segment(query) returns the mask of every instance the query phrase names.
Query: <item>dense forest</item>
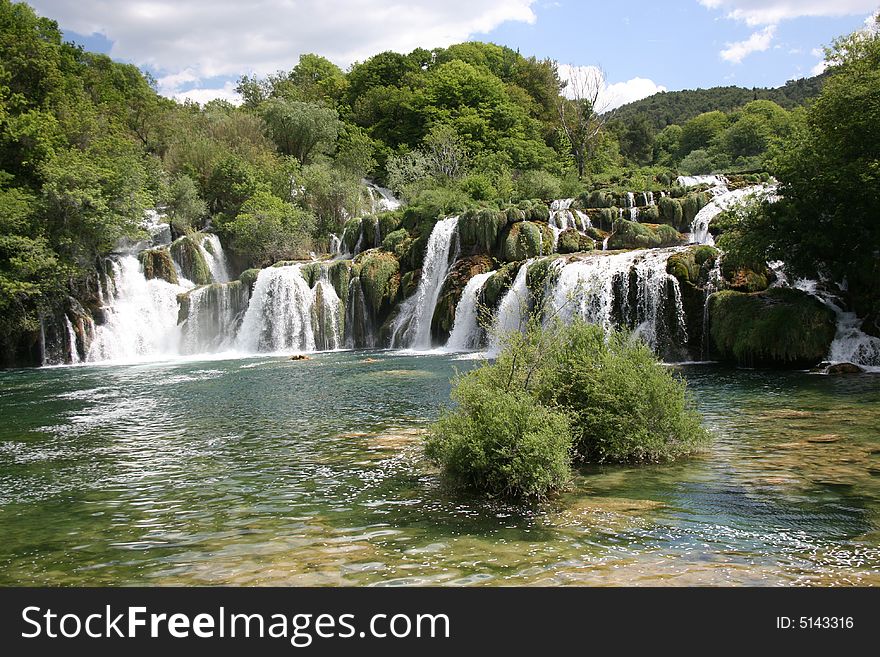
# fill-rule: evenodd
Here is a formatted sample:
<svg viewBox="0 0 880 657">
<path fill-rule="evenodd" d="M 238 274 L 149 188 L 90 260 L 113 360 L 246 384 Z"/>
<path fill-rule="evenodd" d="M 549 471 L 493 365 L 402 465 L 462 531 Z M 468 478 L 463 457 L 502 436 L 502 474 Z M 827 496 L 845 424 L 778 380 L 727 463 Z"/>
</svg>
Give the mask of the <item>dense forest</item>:
<svg viewBox="0 0 880 657">
<path fill-rule="evenodd" d="M 797 81 L 777 90 L 714 90 L 662 94 L 605 115 L 597 112 L 591 93 L 565 97 L 555 62 L 528 57 L 496 44 L 470 42 L 432 50 L 380 53 L 344 71 L 320 55 L 304 54 L 293 69 L 262 78 L 243 77 L 237 86 L 244 103 L 182 104 L 157 95 L 154 82 L 138 69 L 64 41 L 55 21 L 37 16 L 27 4 L 0 0 L 0 328 L 4 361 L 32 348 L 41 317 L 69 297 L 83 298 L 95 284 L 96 264 L 122 239 L 142 239 L 144 213 L 156 208 L 169 217 L 176 238 L 209 228 L 224 238 L 239 271 L 329 251 L 329 234 L 343 234 L 346 222 L 370 209 L 361 180 L 369 177 L 393 189 L 408 207 L 387 220 L 386 247 L 416 264 L 430 227 L 439 217 L 469 208 L 504 209 L 526 201 L 585 196 L 600 191 L 616 193 L 671 184 L 678 173 L 777 171 L 798 208 L 821 191 L 822 197 L 806 203 L 814 214 L 833 202 L 834 221 L 870 216 L 877 199 L 849 190 L 870 188 L 877 168 L 854 169 L 851 151 L 813 153 L 812 131 L 838 140 L 829 123 L 839 109 L 832 94 L 849 96 L 861 90 L 876 108 L 874 51 L 841 45 L 821 96 L 806 110 L 796 106 L 817 93 L 822 80 Z M 876 116 L 862 111 L 848 116 L 846 126 L 856 138 L 847 148 L 875 149 Z M 816 179 L 805 163 L 832 159 L 836 170 L 852 170 L 853 180 L 816 188 L 800 181 Z M 876 242 L 876 228 L 867 240 L 855 239 L 858 254 Z M 838 252 L 823 228 L 823 250 Z M 764 250 L 778 250 L 781 242 L 768 236 Z M 850 84 L 848 76 L 868 77 L 862 86 Z M 796 236 L 811 235 L 812 224 Z"/>
</svg>

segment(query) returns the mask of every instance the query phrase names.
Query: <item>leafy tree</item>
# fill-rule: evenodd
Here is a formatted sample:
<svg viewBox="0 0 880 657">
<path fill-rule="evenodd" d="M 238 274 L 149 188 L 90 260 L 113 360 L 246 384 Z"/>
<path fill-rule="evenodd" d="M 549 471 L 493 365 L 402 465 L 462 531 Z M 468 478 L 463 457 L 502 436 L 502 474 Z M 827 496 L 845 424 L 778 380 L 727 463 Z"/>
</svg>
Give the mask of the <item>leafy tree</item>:
<svg viewBox="0 0 880 657">
<path fill-rule="evenodd" d="M 313 217 L 307 212 L 278 198 L 266 191 L 258 191 L 242 205 L 241 210 L 234 220 L 224 225 L 224 231 L 231 237 L 234 248 L 256 266 L 267 266 L 277 261 L 305 256 L 311 247 L 309 235 L 312 229 Z"/>
<path fill-rule="evenodd" d="M 208 207 L 204 200 L 200 197 L 197 185 L 189 176 L 182 174 L 174 179 L 170 185 L 168 190 L 167 207 L 168 215 L 177 232 L 186 233 L 196 228 L 201 220 L 208 215 Z"/>
<path fill-rule="evenodd" d="M 270 98 L 260 106 L 261 113 L 277 146 L 283 154 L 296 157 L 303 164 L 307 163 L 317 155 L 332 152 L 342 123 L 335 110 L 314 103 L 278 98 Z"/>
<path fill-rule="evenodd" d="M 685 155 L 699 149 L 707 149 L 728 125 L 728 118 L 722 111 L 714 111 L 701 114 L 686 122 L 682 127 L 682 132 L 680 144 L 680 154 Z"/>
</svg>

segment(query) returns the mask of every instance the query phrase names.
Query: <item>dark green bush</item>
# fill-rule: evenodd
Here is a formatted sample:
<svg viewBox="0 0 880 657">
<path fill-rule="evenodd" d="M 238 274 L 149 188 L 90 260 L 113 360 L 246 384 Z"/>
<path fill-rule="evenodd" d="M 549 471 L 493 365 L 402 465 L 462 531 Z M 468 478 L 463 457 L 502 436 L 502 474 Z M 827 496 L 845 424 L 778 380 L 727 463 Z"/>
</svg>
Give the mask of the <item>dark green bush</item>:
<svg viewBox="0 0 880 657">
<path fill-rule="evenodd" d="M 452 397 L 458 404 L 457 408 L 443 412 L 431 429 L 426 445 L 426 455 L 441 467 L 445 476 L 456 485 L 493 496 L 509 498 L 541 498 L 565 485 L 570 477 L 570 451 L 572 439 L 569 423 L 565 414 L 536 403 L 531 395 L 522 391 L 503 389 L 491 365 L 477 369 L 455 380 Z"/>
</svg>

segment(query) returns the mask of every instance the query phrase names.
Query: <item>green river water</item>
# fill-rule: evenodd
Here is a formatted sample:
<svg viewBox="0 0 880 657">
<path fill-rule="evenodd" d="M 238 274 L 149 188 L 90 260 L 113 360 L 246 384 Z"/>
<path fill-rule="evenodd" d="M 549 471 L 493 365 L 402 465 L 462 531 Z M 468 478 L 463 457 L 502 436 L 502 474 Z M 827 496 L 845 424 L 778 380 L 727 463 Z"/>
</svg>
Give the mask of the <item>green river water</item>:
<svg viewBox="0 0 880 657">
<path fill-rule="evenodd" d="M 688 365 L 680 368 L 715 440 L 707 452 L 683 463 L 645 467 L 598 467 L 581 470 L 567 494 L 543 505 L 524 508 L 480 501 L 449 492 L 421 454 L 422 431 L 448 397 L 450 376 L 475 362 L 444 355 L 334 352 L 295 363 L 279 357 L 0 371 L 0 585 L 376 585 L 438 584 L 539 585 L 827 585 L 880 584 L 880 375 L 831 377 L 795 372 L 737 371 L 713 365 Z"/>
</svg>

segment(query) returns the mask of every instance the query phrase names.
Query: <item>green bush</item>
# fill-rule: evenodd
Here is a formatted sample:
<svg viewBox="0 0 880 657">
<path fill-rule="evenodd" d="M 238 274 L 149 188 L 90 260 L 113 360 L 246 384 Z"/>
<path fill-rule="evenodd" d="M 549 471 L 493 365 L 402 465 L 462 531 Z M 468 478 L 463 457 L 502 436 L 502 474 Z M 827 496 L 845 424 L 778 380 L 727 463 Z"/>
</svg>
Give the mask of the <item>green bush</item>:
<svg viewBox="0 0 880 657">
<path fill-rule="evenodd" d="M 580 250 L 580 234 L 574 229 L 567 229 L 560 234 L 557 244 L 557 251 L 563 254 L 574 253 Z"/>
<path fill-rule="evenodd" d="M 577 321 L 567 327 L 557 323 L 543 330 L 534 316 L 525 335 L 517 332 L 502 336 L 503 348 L 494 362 L 488 362 L 455 380 L 452 396 L 459 407 L 442 413 L 427 441 L 427 454 L 457 484 L 492 495 L 540 498 L 564 485 L 572 457 L 585 462 L 669 462 L 701 449 L 710 438 L 686 394 L 685 384 L 656 358 L 648 346 L 625 331 L 606 335 L 600 327 Z"/>
<path fill-rule="evenodd" d="M 645 225 L 623 219 L 619 219 L 614 223 L 613 234 L 609 239 L 608 248 L 613 249 L 654 248 L 660 246 L 660 238 Z"/>
<path fill-rule="evenodd" d="M 540 349 L 541 363 L 535 391 L 539 401 L 567 411 L 571 418 L 575 452 L 579 459 L 588 462 L 656 462 L 671 461 L 698 450 L 708 441 L 708 435 L 686 394 L 685 383 L 660 362 L 647 345 L 624 332 L 613 332 L 608 336 L 597 326 L 578 321 L 569 326 L 556 328 L 551 339 L 546 339 Z"/>
<path fill-rule="evenodd" d="M 565 485 L 570 477 L 570 450 L 572 439 L 569 423 L 565 414 L 535 403 L 527 392 L 499 388 L 491 365 L 471 372 L 455 380 L 452 397 L 459 405 L 455 409 L 442 412 L 440 418 L 432 427 L 426 445 L 426 455 L 441 467 L 444 474 L 453 484 L 493 496 L 509 498 L 541 498 Z"/>
</svg>

